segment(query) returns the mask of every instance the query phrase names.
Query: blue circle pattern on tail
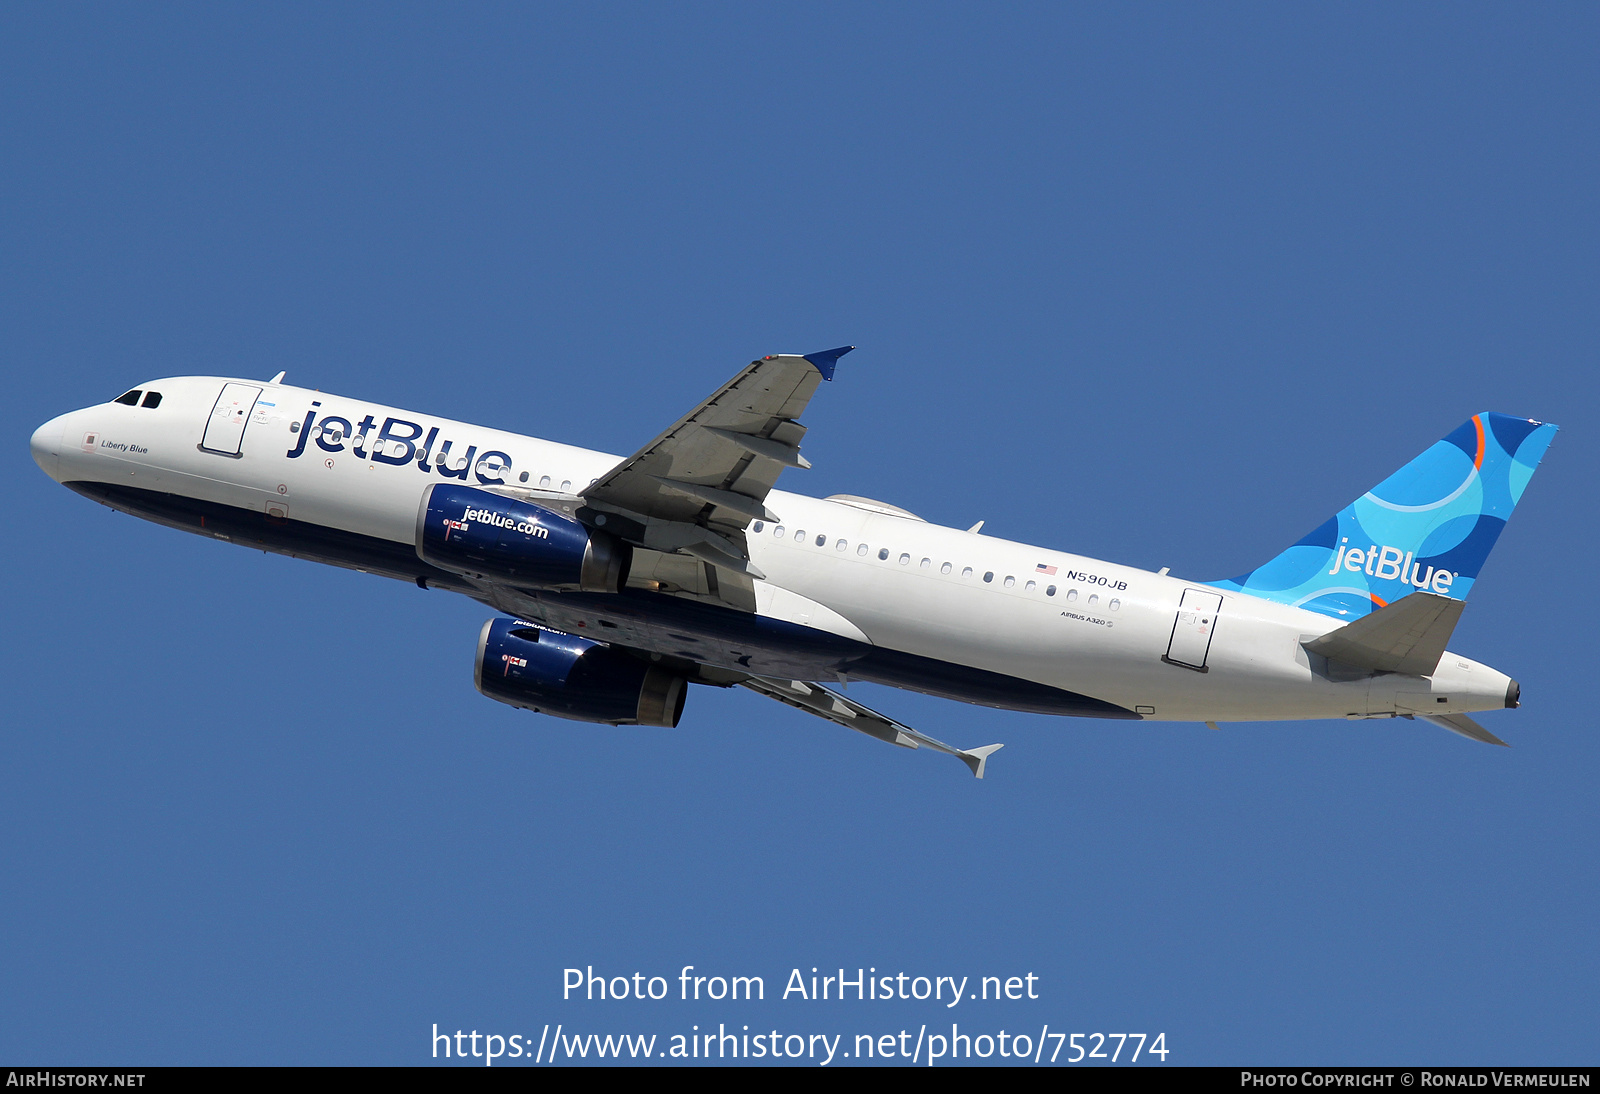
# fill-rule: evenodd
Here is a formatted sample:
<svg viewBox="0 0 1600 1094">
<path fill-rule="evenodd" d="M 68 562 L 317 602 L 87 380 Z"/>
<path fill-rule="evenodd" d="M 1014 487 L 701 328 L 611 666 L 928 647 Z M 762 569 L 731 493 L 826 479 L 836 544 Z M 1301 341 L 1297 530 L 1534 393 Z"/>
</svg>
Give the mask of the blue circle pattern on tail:
<svg viewBox="0 0 1600 1094">
<path fill-rule="evenodd" d="M 1478 414 L 1271 561 L 1242 576 L 1207 584 L 1305 608 L 1349 621 L 1412 593 L 1423 590 L 1464 600 L 1557 429 L 1555 425 L 1485 411 Z"/>
</svg>

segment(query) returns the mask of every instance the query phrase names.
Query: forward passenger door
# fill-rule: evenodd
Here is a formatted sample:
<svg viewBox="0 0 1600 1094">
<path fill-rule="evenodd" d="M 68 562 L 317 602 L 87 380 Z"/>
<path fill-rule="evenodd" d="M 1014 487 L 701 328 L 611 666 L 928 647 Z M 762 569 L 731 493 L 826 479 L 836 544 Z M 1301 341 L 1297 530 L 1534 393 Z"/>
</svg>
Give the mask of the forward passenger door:
<svg viewBox="0 0 1600 1094">
<path fill-rule="evenodd" d="M 203 451 L 235 458 L 241 458 L 242 437 L 256 402 L 262 392 L 260 387 L 238 383 L 227 383 L 221 391 L 208 420 L 200 447 Z"/>
</svg>

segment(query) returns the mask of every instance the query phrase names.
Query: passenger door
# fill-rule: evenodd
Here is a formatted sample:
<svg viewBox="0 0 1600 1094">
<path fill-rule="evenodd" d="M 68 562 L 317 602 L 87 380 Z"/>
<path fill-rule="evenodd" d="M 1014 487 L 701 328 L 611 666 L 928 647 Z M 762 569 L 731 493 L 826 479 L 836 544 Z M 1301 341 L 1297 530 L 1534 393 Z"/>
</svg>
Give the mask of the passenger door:
<svg viewBox="0 0 1600 1094">
<path fill-rule="evenodd" d="M 1206 663 L 1222 599 L 1221 595 L 1194 589 L 1185 589 L 1175 620 L 1167 652 L 1163 657 L 1163 661 L 1203 672 L 1208 671 Z"/>
<path fill-rule="evenodd" d="M 221 391 L 208 420 L 200 447 L 204 451 L 235 458 L 241 458 L 242 437 L 262 388 L 240 383 L 227 383 Z"/>
</svg>

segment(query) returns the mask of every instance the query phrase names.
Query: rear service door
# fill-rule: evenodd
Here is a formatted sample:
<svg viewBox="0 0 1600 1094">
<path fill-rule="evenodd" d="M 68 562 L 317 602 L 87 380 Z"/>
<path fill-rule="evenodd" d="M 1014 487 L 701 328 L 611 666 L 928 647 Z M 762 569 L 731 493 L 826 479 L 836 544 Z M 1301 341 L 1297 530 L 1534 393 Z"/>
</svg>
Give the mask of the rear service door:
<svg viewBox="0 0 1600 1094">
<path fill-rule="evenodd" d="M 205 451 L 237 458 L 241 456 L 242 437 L 253 408 L 262 391 L 260 387 L 237 383 L 228 383 L 223 388 L 209 417 L 200 448 Z"/>
<path fill-rule="evenodd" d="M 1193 589 L 1186 589 L 1183 594 L 1174 624 L 1168 650 L 1163 661 L 1201 671 L 1207 671 L 1206 662 L 1222 599 L 1219 594 Z"/>
</svg>

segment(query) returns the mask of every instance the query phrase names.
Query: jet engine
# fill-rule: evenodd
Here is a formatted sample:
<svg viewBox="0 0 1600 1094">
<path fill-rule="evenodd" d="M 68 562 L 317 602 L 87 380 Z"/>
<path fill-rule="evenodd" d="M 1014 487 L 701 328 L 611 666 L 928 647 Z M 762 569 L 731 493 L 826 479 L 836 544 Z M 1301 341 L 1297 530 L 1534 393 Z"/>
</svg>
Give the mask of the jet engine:
<svg viewBox="0 0 1600 1094">
<path fill-rule="evenodd" d="M 517 620 L 501 618 L 488 621 L 481 630 L 475 666 L 475 684 L 480 692 L 491 699 L 536 712 L 579 721 L 674 728 L 679 722 L 686 698 L 687 681 L 681 676 L 600 643 Z"/>
<path fill-rule="evenodd" d="M 422 498 L 417 517 L 416 548 L 421 560 L 453 572 L 530 587 L 615 593 L 626 583 L 633 549 L 626 543 L 543 506 L 474 488 L 439 483 L 431 485 Z"/>
</svg>

